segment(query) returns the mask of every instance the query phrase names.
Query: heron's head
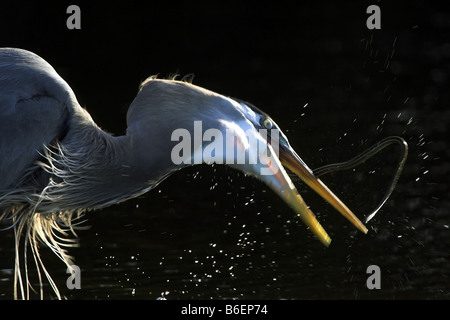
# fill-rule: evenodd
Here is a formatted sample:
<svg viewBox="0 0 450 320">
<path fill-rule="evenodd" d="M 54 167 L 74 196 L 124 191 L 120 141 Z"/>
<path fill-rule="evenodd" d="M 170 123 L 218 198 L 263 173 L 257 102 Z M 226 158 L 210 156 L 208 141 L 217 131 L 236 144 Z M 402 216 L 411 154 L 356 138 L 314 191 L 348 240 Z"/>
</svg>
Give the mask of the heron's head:
<svg viewBox="0 0 450 320">
<path fill-rule="evenodd" d="M 233 99 L 185 82 L 169 80 L 149 79 L 142 84 L 140 91 L 130 108 L 127 116 L 128 130 L 135 138 L 135 142 L 143 145 L 149 155 L 148 161 L 158 161 L 159 165 L 173 168 L 202 163 L 215 163 L 224 164 L 256 177 L 265 183 L 289 205 L 311 230 L 326 246 L 332 241 L 299 194 L 284 167 L 298 176 L 360 230 L 366 233 L 367 229 L 339 198 L 331 192 L 323 182 L 315 176 L 311 170 L 291 147 L 286 137 L 275 122 L 265 113 L 248 103 Z"/>
</svg>

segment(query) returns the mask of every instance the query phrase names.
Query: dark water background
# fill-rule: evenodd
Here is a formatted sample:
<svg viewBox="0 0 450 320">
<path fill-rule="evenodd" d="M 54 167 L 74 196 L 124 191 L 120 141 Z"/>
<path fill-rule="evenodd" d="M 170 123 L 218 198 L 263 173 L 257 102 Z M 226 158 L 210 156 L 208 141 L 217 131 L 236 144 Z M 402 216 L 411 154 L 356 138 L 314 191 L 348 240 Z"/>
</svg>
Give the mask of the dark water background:
<svg viewBox="0 0 450 320">
<path fill-rule="evenodd" d="M 223 166 L 198 166 L 181 171 L 144 196 L 87 215 L 90 229 L 79 231 L 80 247 L 71 251 L 81 269 L 81 290 L 67 290 L 65 267 L 49 252 L 43 250 L 43 257 L 63 295 L 69 299 L 334 299 L 448 299 L 450 295 L 449 265 L 450 227 L 448 127 L 449 121 L 450 13 L 443 8 L 420 1 L 376 2 L 381 8 L 381 30 L 367 30 L 366 25 L 368 1 L 339 4 L 331 1 L 301 4 L 282 2 L 263 3 L 254 1 L 233 3 L 147 2 L 91 4 L 79 2 L 82 14 L 82 30 L 70 31 L 65 28 L 67 1 L 57 5 L 41 2 L 0 4 L 0 45 L 26 48 L 44 57 L 71 85 L 80 101 L 102 128 L 119 135 L 124 133 L 127 107 L 135 96 L 139 83 L 149 75 L 195 74 L 194 83 L 220 93 L 250 101 L 271 115 L 285 132 L 294 148 L 311 168 L 346 160 L 387 136 L 400 135 L 408 141 L 411 151 L 397 188 L 381 211 L 368 225 L 369 232 L 366 236 L 358 232 L 333 209 L 299 181 L 295 180 L 298 189 L 333 239 L 332 245 L 326 249 L 311 235 L 288 207 L 261 183 Z M 354 171 L 327 175 L 322 179 L 358 216 L 364 217 L 382 196 L 393 171 L 399 149 L 390 147 Z M 0 299 L 13 299 L 13 232 L 1 232 L 0 237 Z M 369 290 L 366 286 L 368 265 L 379 265 L 381 272 L 381 290 Z"/>
</svg>

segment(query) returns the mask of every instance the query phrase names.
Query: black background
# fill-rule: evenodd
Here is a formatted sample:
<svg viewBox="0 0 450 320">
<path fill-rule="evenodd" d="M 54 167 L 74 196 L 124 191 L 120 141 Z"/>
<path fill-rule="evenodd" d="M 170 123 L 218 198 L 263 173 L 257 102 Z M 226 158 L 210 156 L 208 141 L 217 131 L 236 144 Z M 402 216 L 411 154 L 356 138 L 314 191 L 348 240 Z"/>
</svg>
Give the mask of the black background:
<svg viewBox="0 0 450 320">
<path fill-rule="evenodd" d="M 48 253 L 49 267 L 65 296 L 71 299 L 155 299 L 159 297 L 170 299 L 397 299 L 445 299 L 449 297 L 448 242 L 449 213 L 448 188 L 448 146 L 450 42 L 450 13 L 445 8 L 424 1 L 272 2 L 243 1 L 231 2 L 176 1 L 78 2 L 81 12 L 81 30 L 67 30 L 66 23 L 68 2 L 20 2 L 0 3 L 0 47 L 20 47 L 35 52 L 47 60 L 72 87 L 80 102 L 102 128 L 117 135 L 124 134 L 126 112 L 137 91 L 140 82 L 150 75 L 196 74 L 193 83 L 221 93 L 250 101 L 271 115 L 284 131 L 299 154 L 311 168 L 348 159 L 388 135 L 401 135 L 410 144 L 410 155 L 397 189 L 390 200 L 370 226 L 368 236 L 360 235 L 321 200 L 299 182 L 297 187 L 333 238 L 333 245 L 326 250 L 296 221 L 287 207 L 261 184 L 227 168 L 202 166 L 181 171 L 141 198 L 88 215 L 90 230 L 79 231 L 81 246 L 72 251 L 83 271 L 83 289 L 78 291 L 64 289 L 66 275 L 61 264 Z M 367 163 L 359 175 L 339 174 L 323 179 L 360 217 L 371 209 L 382 194 L 392 171 L 396 148 Z M 0 251 L 0 298 L 12 299 L 13 240 L 10 234 L 2 233 Z M 378 264 L 382 271 L 382 290 L 368 290 L 365 285 L 367 265 Z M 381 7 L 381 30 L 368 30 L 366 9 L 372 3 Z"/>
</svg>

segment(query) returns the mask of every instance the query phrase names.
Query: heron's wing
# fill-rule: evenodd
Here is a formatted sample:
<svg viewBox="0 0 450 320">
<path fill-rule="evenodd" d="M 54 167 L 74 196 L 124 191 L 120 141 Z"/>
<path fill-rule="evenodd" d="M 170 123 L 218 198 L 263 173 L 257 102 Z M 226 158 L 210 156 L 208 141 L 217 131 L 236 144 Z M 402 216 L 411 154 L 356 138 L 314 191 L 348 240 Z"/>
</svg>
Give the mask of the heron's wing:
<svg viewBox="0 0 450 320">
<path fill-rule="evenodd" d="M 5 106 L 0 104 L 0 191 L 18 182 L 28 168 L 32 166 L 39 157 L 39 153 L 43 153 L 44 147 L 63 134 L 64 130 L 66 113 L 64 111 L 64 106 L 61 106 L 60 102 L 49 96 L 39 96 L 16 102 L 13 113 L 3 114 Z"/>
<path fill-rule="evenodd" d="M 67 91 L 64 87 L 59 85 L 60 78 L 49 64 L 39 57 L 24 50 L 0 49 L 0 189 L 0 193 L 18 182 L 28 168 L 32 167 L 34 163 L 39 157 L 39 153 L 44 151 L 44 147 L 64 133 L 68 115 L 66 103 L 62 97 L 62 92 Z"/>
</svg>

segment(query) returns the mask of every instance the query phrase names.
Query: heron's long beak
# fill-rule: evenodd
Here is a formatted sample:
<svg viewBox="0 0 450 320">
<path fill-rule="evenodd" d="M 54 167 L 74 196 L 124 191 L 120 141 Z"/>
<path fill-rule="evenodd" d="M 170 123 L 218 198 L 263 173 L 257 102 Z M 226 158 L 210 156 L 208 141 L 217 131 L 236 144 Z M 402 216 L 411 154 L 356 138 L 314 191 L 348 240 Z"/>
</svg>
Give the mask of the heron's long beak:
<svg viewBox="0 0 450 320">
<path fill-rule="evenodd" d="M 316 236 L 325 246 L 329 246 L 331 239 L 327 233 L 318 221 L 315 216 L 307 206 L 283 167 L 280 161 L 276 156 L 271 146 L 270 145 L 266 147 L 270 150 L 270 156 L 264 156 L 260 155 L 261 164 L 267 167 L 263 169 L 267 169 L 264 174 L 258 175 L 258 178 L 264 182 L 281 198 L 289 205 Z"/>
<path fill-rule="evenodd" d="M 359 229 L 367 234 L 367 229 L 361 222 L 322 182 L 318 179 L 289 145 L 279 144 L 279 157 L 267 140 L 263 137 L 252 127 L 244 133 L 244 129 L 247 123 L 242 123 L 238 125 L 224 121 L 220 121 L 224 126 L 233 133 L 231 142 L 243 153 L 251 153 L 258 149 L 259 161 L 252 164 L 244 162 L 240 164 L 232 162 L 229 165 L 248 173 L 255 175 L 266 184 L 281 198 L 290 206 L 303 221 L 324 245 L 329 246 L 331 239 L 306 204 L 298 192 L 295 186 L 286 172 L 283 165 L 296 174 L 308 185 L 339 211 Z M 252 144 L 248 144 L 247 135 L 253 142 Z M 255 147 L 255 141 L 258 141 L 258 148 Z M 226 150 L 223 155 L 230 156 Z"/>
<path fill-rule="evenodd" d="M 330 204 L 338 211 L 358 229 L 364 233 L 367 233 L 367 229 L 365 226 L 352 212 L 324 183 L 314 175 L 312 171 L 295 152 L 291 147 L 280 145 L 279 155 L 281 163 L 301 179 L 311 188 Z"/>
</svg>

